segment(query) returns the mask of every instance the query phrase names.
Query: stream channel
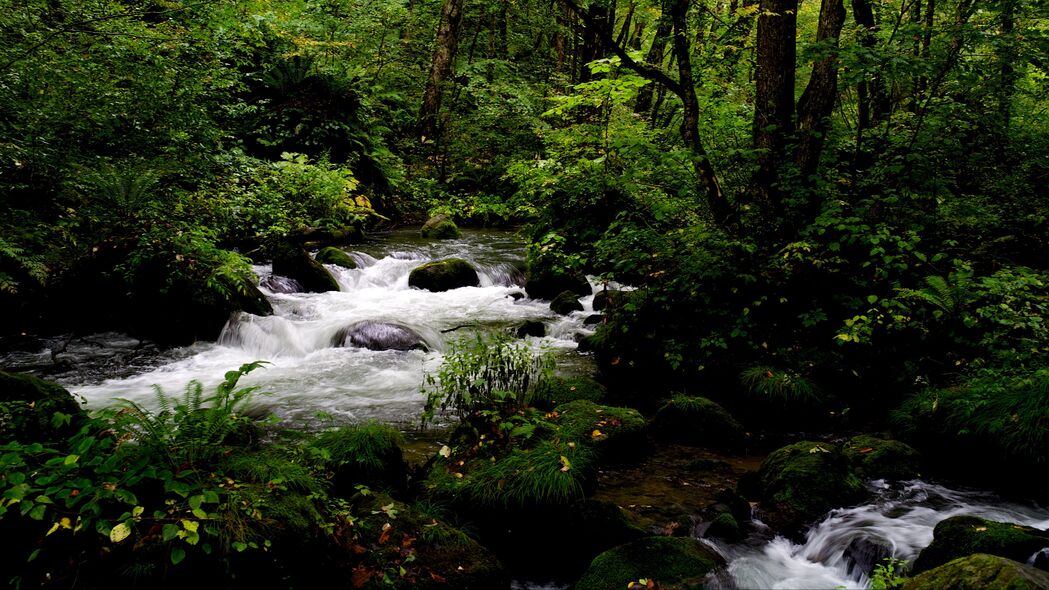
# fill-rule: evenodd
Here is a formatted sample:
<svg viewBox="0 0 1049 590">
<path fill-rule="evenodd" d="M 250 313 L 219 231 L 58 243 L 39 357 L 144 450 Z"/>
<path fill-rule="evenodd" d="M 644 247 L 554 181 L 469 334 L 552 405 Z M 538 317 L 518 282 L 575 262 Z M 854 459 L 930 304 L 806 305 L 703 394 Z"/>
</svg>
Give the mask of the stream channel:
<svg viewBox="0 0 1049 590">
<path fill-rule="evenodd" d="M 269 394 L 256 398 L 287 424 L 305 426 L 376 419 L 410 430 L 416 427 L 424 403 L 420 390 L 425 373 L 436 371 L 451 340 L 480 330 L 513 327 L 531 319 L 546 323 L 546 337 L 525 339 L 533 346 L 554 351 L 561 374 L 588 373 L 594 369 L 591 360 L 576 352 L 575 335 L 590 333 L 582 321 L 592 313 L 592 296 L 581 299 L 586 311 L 560 316 L 551 311 L 547 302 L 522 298 L 524 245 L 518 235 L 503 231 L 474 230 L 455 240 L 434 242 L 418 238 L 417 232 L 397 232 L 371 239 L 350 251 L 360 268 L 353 270 L 330 267 L 342 290 L 317 294 L 289 292 L 294 286 L 281 277 L 272 276 L 268 265 L 255 268 L 276 312 L 270 317 L 243 316 L 230 321 L 218 342 L 139 354 L 136 342 L 117 335 L 104 335 L 58 346 L 53 340 L 39 355 L 70 368 L 50 375 L 97 409 L 122 398 L 155 408 L 154 384 L 177 396 L 192 379 L 201 380 L 207 391 L 219 382 L 226 371 L 258 359 L 271 363 L 241 380 L 243 385 L 256 385 Z M 723 588 L 865 588 L 870 584 L 865 572 L 886 554 L 909 561 L 931 540 L 934 524 L 953 515 L 966 514 L 1049 529 L 1049 509 L 1029 504 L 1012 504 L 980 491 L 963 491 L 919 481 L 890 485 L 878 481 L 869 483 L 877 492 L 875 501 L 866 505 L 835 510 L 814 527 L 801 544 L 768 533 L 759 523 L 748 541 L 733 546 L 710 541 L 730 564 L 710 584 Z M 394 322 L 420 334 L 428 350 L 401 351 L 332 346 L 337 334 L 347 326 L 363 320 Z M 478 269 L 482 285 L 438 293 L 409 288 L 408 272 L 425 262 L 448 257 L 463 257 Z M 0 359 L 0 364 L 34 364 L 24 357 Z M 515 588 L 566 588 L 562 585 L 542 586 L 517 582 Z"/>
</svg>

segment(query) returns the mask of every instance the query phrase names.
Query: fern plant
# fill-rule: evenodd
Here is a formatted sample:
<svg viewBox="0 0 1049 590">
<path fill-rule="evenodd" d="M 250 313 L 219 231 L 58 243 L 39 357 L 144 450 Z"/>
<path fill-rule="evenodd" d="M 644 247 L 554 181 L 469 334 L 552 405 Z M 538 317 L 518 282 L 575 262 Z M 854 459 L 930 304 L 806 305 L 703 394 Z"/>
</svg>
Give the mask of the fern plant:
<svg viewBox="0 0 1049 590">
<path fill-rule="evenodd" d="M 13 266 L 42 285 L 47 277 L 48 270 L 38 257 L 29 255 L 23 248 L 14 243 L 9 241 L 0 234 L 0 268 L 7 266 Z M 16 294 L 22 285 L 18 279 L 7 272 L 0 270 L 0 293 Z"/>
<path fill-rule="evenodd" d="M 809 403 L 819 401 L 819 392 L 817 387 L 807 379 L 795 372 L 766 366 L 754 366 L 743 371 L 740 376 L 741 383 L 751 392 L 772 399 L 790 402 L 802 402 Z"/>
<path fill-rule="evenodd" d="M 937 275 L 926 276 L 924 280 L 925 287 L 918 289 L 899 288 L 897 291 L 901 298 L 914 300 L 922 302 L 934 308 L 933 315 L 937 318 L 955 313 L 962 306 L 971 300 L 971 272 L 954 272 L 947 278 Z"/>
<path fill-rule="evenodd" d="M 159 411 L 153 412 L 130 400 L 123 400 L 114 416 L 114 427 L 126 437 L 135 441 L 150 453 L 166 462 L 176 471 L 189 467 L 205 466 L 223 453 L 222 445 L 228 438 L 250 426 L 253 420 L 242 412 L 259 388 L 255 387 L 236 388 L 240 378 L 267 363 L 263 360 L 242 365 L 238 370 L 227 372 L 213 395 L 205 396 L 202 384 L 196 380 L 189 382 L 180 400 L 168 395 L 158 386 L 154 386 Z"/>
</svg>

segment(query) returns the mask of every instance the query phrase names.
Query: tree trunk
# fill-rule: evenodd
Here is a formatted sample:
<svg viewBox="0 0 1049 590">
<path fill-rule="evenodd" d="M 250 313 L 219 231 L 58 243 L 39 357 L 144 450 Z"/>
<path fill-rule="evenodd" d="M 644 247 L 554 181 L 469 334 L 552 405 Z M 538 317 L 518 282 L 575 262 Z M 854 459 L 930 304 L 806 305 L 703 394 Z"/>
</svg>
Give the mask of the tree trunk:
<svg viewBox="0 0 1049 590">
<path fill-rule="evenodd" d="M 672 23 L 670 17 L 670 12 L 665 5 L 658 22 L 652 44 L 645 58 L 645 63 L 653 67 L 660 67 L 664 60 L 666 50 L 672 31 Z M 635 105 L 635 112 L 644 115 L 649 115 L 651 110 L 653 93 L 657 84 L 653 82 L 644 86 L 639 90 Z"/>
<path fill-rule="evenodd" d="M 764 212 L 767 221 L 782 214 L 782 200 L 776 187 L 785 155 L 786 144 L 794 130 L 793 118 L 795 105 L 794 90 L 796 75 L 796 0 L 761 0 L 757 37 L 757 61 L 755 107 L 753 130 L 754 146 L 758 152 L 758 167 L 753 179 L 754 197 Z"/>
<path fill-rule="evenodd" d="M 1002 41 L 996 45 L 1000 67 L 999 76 L 999 88 L 997 94 L 997 98 L 999 114 L 999 133 L 1001 138 L 1006 138 L 1011 122 L 1011 114 L 1012 102 L 1018 78 L 1015 69 L 1015 64 L 1018 59 L 1017 42 L 1015 35 L 1015 14 L 1018 0 L 1001 0 L 1001 22 L 1000 29 Z"/>
<path fill-rule="evenodd" d="M 822 0 L 817 33 L 817 43 L 830 43 L 831 50 L 815 63 L 807 86 L 798 104 L 798 118 L 799 142 L 796 154 L 796 163 L 805 181 L 817 171 L 824 143 L 824 139 L 829 128 L 829 118 L 832 114 L 837 96 L 837 58 L 840 36 L 846 16 L 843 0 Z"/>
<path fill-rule="evenodd" d="M 886 92 L 880 74 L 874 74 L 868 79 L 864 79 L 858 83 L 857 89 L 858 101 L 858 125 L 859 133 L 881 122 L 888 114 L 890 109 L 889 98 Z M 863 29 L 858 34 L 861 45 L 869 49 L 876 47 L 878 26 L 876 22 L 870 0 L 852 0 L 853 14 L 856 23 Z"/>
<path fill-rule="evenodd" d="M 437 33 L 436 46 L 418 117 L 417 129 L 420 138 L 435 138 L 439 131 L 439 118 L 443 88 L 446 81 L 453 73 L 455 57 L 458 49 L 459 33 L 463 10 L 463 0 L 444 0 L 441 19 Z"/>
</svg>

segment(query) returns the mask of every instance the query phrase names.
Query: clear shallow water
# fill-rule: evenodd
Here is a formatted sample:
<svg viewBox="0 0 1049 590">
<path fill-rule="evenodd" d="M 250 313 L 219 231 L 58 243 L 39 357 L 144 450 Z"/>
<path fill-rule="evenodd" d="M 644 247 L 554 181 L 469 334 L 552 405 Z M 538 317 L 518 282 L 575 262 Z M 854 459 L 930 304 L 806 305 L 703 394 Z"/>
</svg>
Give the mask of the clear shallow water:
<svg viewBox="0 0 1049 590">
<path fill-rule="evenodd" d="M 919 481 L 908 482 L 891 486 L 877 480 L 873 485 L 878 495 L 872 503 L 857 507 L 834 510 L 806 534 L 805 542 L 798 544 L 778 535 L 766 543 L 731 545 L 712 543 L 728 560 L 727 576 L 723 576 L 720 585 L 727 588 L 797 589 L 867 588 L 870 583 L 864 561 L 871 559 L 870 548 L 902 560 L 911 561 L 932 541 L 934 525 L 947 518 L 959 515 L 972 515 L 996 521 L 1016 523 L 1042 529 L 1049 529 L 1049 508 L 1005 502 L 987 492 L 961 491 Z"/>
<path fill-rule="evenodd" d="M 589 333 L 581 323 L 591 312 L 592 296 L 582 299 L 586 311 L 560 317 L 549 310 L 549 302 L 514 298 L 523 293 L 523 243 L 512 233 L 497 231 L 469 231 L 459 240 L 430 242 L 419 239 L 416 232 L 397 233 L 348 250 L 361 266 L 354 271 L 330 266 L 340 285 L 341 291 L 315 294 L 275 292 L 284 281 L 269 279 L 269 265 L 255 267 L 274 309 L 273 317 L 242 315 L 230 321 L 217 343 L 206 343 L 171 352 L 171 360 L 144 372 L 89 384 L 65 381 L 64 385 L 87 400 L 88 408 L 104 407 L 123 397 L 150 407 L 155 403 L 154 383 L 170 394 L 177 394 L 194 378 L 213 388 L 225 372 L 250 361 L 263 360 L 271 363 L 243 378 L 242 385 L 257 385 L 270 394 L 257 399 L 286 420 L 309 423 L 319 411 L 343 422 L 372 418 L 394 423 L 411 423 L 417 419 L 424 400 L 420 390 L 425 372 L 437 370 L 450 341 L 475 331 L 516 325 L 530 319 L 547 323 L 547 337 L 526 339 L 532 346 L 552 349 L 572 366 L 579 366 L 574 338 L 577 333 Z M 375 351 L 331 346 L 337 331 L 361 320 L 396 322 L 421 334 L 430 351 Z M 455 256 L 470 260 L 479 271 L 482 285 L 435 293 L 408 287 L 409 271 L 428 261 Z"/>
</svg>

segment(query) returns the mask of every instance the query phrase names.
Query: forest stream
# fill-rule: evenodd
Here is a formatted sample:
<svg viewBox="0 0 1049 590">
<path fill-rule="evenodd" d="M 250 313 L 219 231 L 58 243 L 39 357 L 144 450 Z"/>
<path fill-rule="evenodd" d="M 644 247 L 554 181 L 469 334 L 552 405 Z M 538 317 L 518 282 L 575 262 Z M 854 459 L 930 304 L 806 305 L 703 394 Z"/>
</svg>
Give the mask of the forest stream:
<svg viewBox="0 0 1049 590">
<path fill-rule="evenodd" d="M 582 322 L 592 313 L 592 295 L 581 300 L 585 310 L 561 317 L 551 311 L 547 302 L 523 297 L 523 243 L 514 232 L 474 229 L 455 241 L 421 241 L 414 232 L 398 232 L 369 240 L 349 253 L 360 266 L 353 271 L 329 265 L 342 290 L 318 294 L 300 293 L 288 279 L 272 275 L 268 264 L 254 267 L 275 311 L 273 317 L 239 316 L 230 321 L 217 343 L 200 343 L 188 348 L 155 352 L 130 375 L 126 366 L 114 375 L 113 349 L 96 339 L 96 355 L 83 346 L 37 353 L 57 359 L 76 354 L 77 370 L 57 373 L 56 378 L 96 410 L 124 398 L 150 407 L 156 403 L 153 384 L 175 395 L 192 379 L 217 379 L 224 371 L 261 358 L 271 363 L 243 380 L 266 393 L 257 400 L 288 423 L 303 427 L 375 419 L 414 431 L 424 404 L 421 389 L 425 373 L 437 370 L 450 340 L 481 330 L 511 328 L 530 320 L 546 324 L 546 337 L 528 337 L 529 344 L 555 352 L 559 373 L 574 374 L 593 372 L 592 360 L 576 352 L 576 335 L 592 333 Z M 801 543 L 771 534 L 757 516 L 745 541 L 736 544 L 706 540 L 729 563 L 708 580 L 718 588 L 866 588 L 870 569 L 887 556 L 910 561 L 932 540 L 935 523 L 951 516 L 965 514 L 1044 529 L 1049 527 L 1049 508 L 1009 503 L 977 490 L 961 491 L 918 480 L 893 484 L 878 480 L 866 484 L 875 491 L 875 500 L 865 505 L 834 510 L 808 532 Z M 600 496 L 638 514 L 662 503 L 696 511 L 710 502 L 714 490 L 733 485 L 743 471 L 756 468 L 761 457 L 741 457 L 669 446 L 635 466 L 602 471 Z M 425 262 L 450 257 L 466 258 L 478 269 L 482 285 L 435 293 L 408 287 L 408 272 Z M 343 329 L 367 321 L 403 328 L 420 340 L 416 350 L 377 350 L 343 345 Z M 518 581 L 514 588 L 567 588 L 563 583 Z M 688 533 L 701 538 L 706 524 L 694 518 Z M 109 336 L 110 345 L 132 349 L 120 338 Z M 1029 561 L 1046 557 L 1036 553 Z"/>
</svg>

